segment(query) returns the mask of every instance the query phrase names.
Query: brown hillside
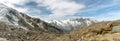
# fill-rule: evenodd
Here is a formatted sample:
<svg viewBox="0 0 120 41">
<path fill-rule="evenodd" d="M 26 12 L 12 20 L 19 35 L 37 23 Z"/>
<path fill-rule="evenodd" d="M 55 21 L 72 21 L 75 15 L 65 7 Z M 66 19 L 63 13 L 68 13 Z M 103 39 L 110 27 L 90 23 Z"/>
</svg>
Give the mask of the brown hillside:
<svg viewBox="0 0 120 41">
<path fill-rule="evenodd" d="M 1 26 L 0 29 L 0 37 L 2 38 L 6 38 L 7 40 L 14 41 L 120 41 L 120 28 L 119 30 L 120 26 L 120 21 L 112 21 L 114 22 L 108 21 L 110 22 L 101 22 L 93 24 L 88 27 L 83 28 L 79 29 L 76 30 L 69 33 L 62 34 L 58 34 L 46 32 L 38 31 L 30 31 L 22 29 L 15 28 L 11 26 L 5 25 L 1 23 L 0 26 Z"/>
<path fill-rule="evenodd" d="M 76 30 L 69 33 L 69 34 L 65 34 L 62 36 L 56 38 L 55 40 L 59 41 L 59 40 L 62 40 L 62 41 L 120 41 L 120 29 L 117 29 L 120 28 L 120 21 L 113 21 L 113 22 L 111 22 L 109 21 L 109 22 L 99 22 L 99 23 L 96 23 L 89 26 L 90 27 L 82 28 L 82 29 L 78 29 L 78 30 Z M 116 26 L 117 26 L 117 27 Z M 116 28 L 116 29 L 115 29 Z"/>
</svg>

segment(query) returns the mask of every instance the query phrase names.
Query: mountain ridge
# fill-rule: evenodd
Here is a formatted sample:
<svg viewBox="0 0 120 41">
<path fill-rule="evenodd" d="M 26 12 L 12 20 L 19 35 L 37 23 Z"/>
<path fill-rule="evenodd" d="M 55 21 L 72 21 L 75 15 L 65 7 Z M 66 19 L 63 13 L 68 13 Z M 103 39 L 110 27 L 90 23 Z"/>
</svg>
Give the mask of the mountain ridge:
<svg viewBox="0 0 120 41">
<path fill-rule="evenodd" d="M 6 38 L 7 40 L 14 41 L 24 41 L 22 40 L 27 41 L 40 41 L 38 40 L 45 41 L 52 41 L 58 37 L 62 36 L 62 35 L 66 34 L 66 32 L 70 33 L 71 31 L 80 28 L 78 29 L 83 28 L 87 26 L 88 26 L 93 23 L 96 23 L 96 21 L 88 19 L 84 18 L 86 19 L 80 18 L 61 21 L 53 21 L 49 22 L 51 21 L 45 22 L 47 21 L 42 20 L 39 18 L 37 18 L 29 16 L 28 15 L 18 11 L 12 8 L 6 6 L 2 4 L 0 4 L 0 27 L 1 25 L 0 30 L 0 38 Z"/>
<path fill-rule="evenodd" d="M 73 19 L 74 20 L 69 19 L 71 20 L 57 21 L 51 21 L 47 22 L 43 20 L 42 20 L 39 18 L 37 18 L 29 16 L 28 15 L 18 11 L 12 8 L 8 7 L 3 4 L 0 4 L 0 10 L 1 8 L 0 13 L 1 13 L 0 16 L 1 17 L 0 20 L 1 21 L 7 24 L 7 25 L 11 25 L 17 27 L 17 28 L 21 28 L 27 30 L 40 31 L 38 30 L 49 31 L 49 30 L 57 33 L 60 33 L 72 31 L 72 28 L 74 30 L 81 27 L 78 26 L 84 27 L 85 26 L 91 25 L 89 24 L 96 23 L 94 21 L 87 18 L 83 19 L 85 18 Z"/>
<path fill-rule="evenodd" d="M 11 8 L 7 7 L 2 4 L 1 3 L 1 7 L 0 5 L 1 9 L 0 14 L 1 12 L 0 16 L 1 14 L 0 18 L 1 16 L 0 21 L 5 23 L 6 25 L 10 25 L 20 28 L 28 30 L 39 31 L 39 30 L 48 31 L 46 30 L 52 31 L 57 33 L 62 32 L 61 30 L 57 28 L 42 20 L 38 18 L 34 18 L 27 15 L 21 12 L 18 12 L 18 11 Z"/>
<path fill-rule="evenodd" d="M 81 27 L 86 27 L 94 23 L 98 23 L 97 22 L 96 20 L 93 20 L 89 18 L 75 18 L 77 19 L 73 19 L 61 20 L 56 20 L 48 21 L 48 23 L 49 23 L 60 29 L 64 29 L 67 33 L 68 30 L 68 32 L 73 30 L 83 28 Z"/>
</svg>

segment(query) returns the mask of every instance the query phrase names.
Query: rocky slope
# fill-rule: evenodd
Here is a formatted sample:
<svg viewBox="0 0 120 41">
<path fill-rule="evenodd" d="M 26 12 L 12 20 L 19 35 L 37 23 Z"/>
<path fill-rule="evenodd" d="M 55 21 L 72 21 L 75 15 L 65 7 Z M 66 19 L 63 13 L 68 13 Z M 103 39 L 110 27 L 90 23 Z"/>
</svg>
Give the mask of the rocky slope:
<svg viewBox="0 0 120 41">
<path fill-rule="evenodd" d="M 23 13 L 17 11 L 9 7 L 5 6 L 5 5 L 0 3 L 0 33 L 1 41 L 3 41 L 1 40 L 5 41 L 3 40 L 8 41 L 6 40 L 11 41 L 33 41 L 46 40 L 47 38 L 51 39 L 49 38 L 55 38 L 51 36 L 54 36 L 52 35 L 56 36 L 56 34 L 59 34 L 63 32 L 61 29 L 59 29 L 52 25 L 38 18 L 31 17 Z"/>
<path fill-rule="evenodd" d="M 120 28 L 120 21 L 119 20 L 117 21 L 111 21 L 103 22 L 95 23 L 87 27 L 75 30 L 70 32 L 71 33 L 58 34 L 46 32 L 40 31 L 27 31 L 22 29 L 18 29 L 11 26 L 2 25 L 2 23 L 0 26 L 2 26 L 0 29 L 0 37 L 2 38 L 6 38 L 7 40 L 14 41 L 120 41 L 120 29 L 117 28 Z"/>
</svg>

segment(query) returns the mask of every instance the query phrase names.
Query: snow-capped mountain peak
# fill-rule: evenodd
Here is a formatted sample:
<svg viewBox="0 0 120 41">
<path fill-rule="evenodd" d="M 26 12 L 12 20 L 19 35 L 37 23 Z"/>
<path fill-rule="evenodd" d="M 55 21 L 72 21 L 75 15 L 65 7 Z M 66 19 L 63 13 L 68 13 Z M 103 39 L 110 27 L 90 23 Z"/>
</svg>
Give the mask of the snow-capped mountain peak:
<svg viewBox="0 0 120 41">
<path fill-rule="evenodd" d="M 50 23 L 56 27 L 60 29 L 62 29 L 67 32 L 68 31 L 74 30 L 79 28 L 86 27 L 92 24 L 98 22 L 95 20 L 93 20 L 89 18 L 75 18 L 77 19 L 72 19 L 62 20 L 58 20 L 60 21 L 56 20 L 48 21 L 48 23 Z"/>
</svg>

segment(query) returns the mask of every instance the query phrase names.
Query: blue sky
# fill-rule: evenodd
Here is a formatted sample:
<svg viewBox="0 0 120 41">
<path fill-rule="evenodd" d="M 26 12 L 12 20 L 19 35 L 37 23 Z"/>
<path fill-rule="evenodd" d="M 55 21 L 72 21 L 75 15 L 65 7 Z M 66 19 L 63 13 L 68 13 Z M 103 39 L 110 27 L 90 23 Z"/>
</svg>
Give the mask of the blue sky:
<svg viewBox="0 0 120 41">
<path fill-rule="evenodd" d="M 13 1 L 9 0 L 1 0 L 0 2 L 19 11 L 22 12 L 23 12 L 31 16 L 38 17 L 42 19 L 49 20 L 54 20 L 69 19 L 81 17 L 85 17 L 92 18 L 98 20 L 119 20 L 120 18 L 120 0 L 11 0 Z"/>
</svg>

